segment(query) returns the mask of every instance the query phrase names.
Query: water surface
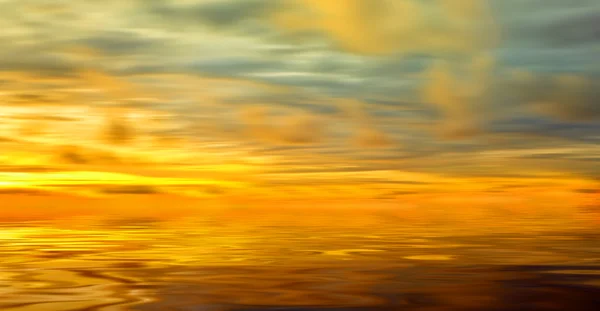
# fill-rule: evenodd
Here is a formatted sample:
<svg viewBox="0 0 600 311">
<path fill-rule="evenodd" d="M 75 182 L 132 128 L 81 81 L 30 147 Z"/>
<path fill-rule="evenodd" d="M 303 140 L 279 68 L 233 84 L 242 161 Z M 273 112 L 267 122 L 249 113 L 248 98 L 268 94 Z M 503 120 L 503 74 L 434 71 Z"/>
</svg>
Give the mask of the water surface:
<svg viewBox="0 0 600 311">
<path fill-rule="evenodd" d="M 108 310 L 367 310 L 600 310 L 600 239 L 593 230 L 524 230 L 480 232 L 384 222 L 377 226 L 305 226 L 255 222 L 247 225 L 229 224 L 199 219 L 171 222 L 138 219 L 123 221 L 98 221 L 67 225 L 45 222 L 3 224 L 0 231 L 0 309 L 5 311 Z"/>
</svg>

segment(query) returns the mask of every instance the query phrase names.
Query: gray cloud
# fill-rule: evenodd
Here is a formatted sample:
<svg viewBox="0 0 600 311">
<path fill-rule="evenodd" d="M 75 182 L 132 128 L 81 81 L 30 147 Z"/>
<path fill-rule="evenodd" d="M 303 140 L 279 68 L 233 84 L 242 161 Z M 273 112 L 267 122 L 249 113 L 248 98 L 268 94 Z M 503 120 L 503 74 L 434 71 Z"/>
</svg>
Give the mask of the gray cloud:
<svg viewBox="0 0 600 311">
<path fill-rule="evenodd" d="M 575 15 L 570 13 L 564 17 L 545 25 L 540 25 L 537 32 L 548 44 L 559 47 L 578 45 L 582 45 L 597 44 L 600 40 L 600 13 L 598 13 L 597 8 L 590 8 L 591 10 L 587 12 Z"/>
<path fill-rule="evenodd" d="M 58 76 L 67 76 L 71 74 L 76 70 L 77 66 L 71 62 L 63 58 L 58 56 L 33 52 L 27 49 L 21 50 L 14 50 L 8 53 L 0 53 L 0 70 L 9 71 L 19 71 L 34 72 L 42 74 Z"/>
<path fill-rule="evenodd" d="M 58 43 L 64 47 L 73 46 L 82 46 L 93 50 L 108 56 L 116 56 L 120 55 L 127 56 L 132 56 L 143 53 L 143 54 L 156 53 L 164 49 L 169 42 L 164 39 L 156 39 L 148 37 L 144 37 L 135 32 L 123 30 L 107 30 L 96 33 L 85 38 L 74 40 L 71 42 Z"/>
<path fill-rule="evenodd" d="M 597 103 L 600 98 L 599 84 L 597 78 L 574 74 L 559 74 L 535 73 L 523 70 L 512 71 L 510 76 L 503 80 L 498 80 L 496 84 L 495 101 L 494 105 L 498 106 L 503 105 L 508 113 L 519 114 L 527 113 L 530 117 L 533 113 L 540 117 L 552 118 L 564 122 L 587 122 L 596 120 L 600 118 L 600 107 Z"/>
<path fill-rule="evenodd" d="M 534 0 L 505 0 L 503 1 L 495 1 L 493 4 L 503 25 L 503 37 L 514 44 L 545 48 L 557 48 L 587 46 L 596 42 L 600 39 L 599 35 L 598 12 L 599 7 L 597 1 L 591 0 L 574 0 L 570 2 L 549 0 L 542 5 Z"/>
<path fill-rule="evenodd" d="M 243 0 L 239 1 L 227 0 L 221 1 L 193 3 L 178 5 L 175 2 L 151 0 L 148 7 L 150 12 L 165 22 L 181 26 L 205 25 L 215 27 L 220 29 L 232 27 L 248 21 L 248 20 L 264 18 L 267 13 L 274 8 L 276 2 L 272 1 L 258 0 Z"/>
<path fill-rule="evenodd" d="M 524 91 L 533 93 L 529 96 L 538 96 L 532 102 L 526 103 L 531 105 L 535 111 L 563 120 L 572 121 L 583 121 L 600 119 L 600 84 L 596 81 L 587 79 L 579 76 L 564 75 L 555 77 L 554 76 L 551 82 L 542 81 L 534 82 L 535 88 Z"/>
</svg>

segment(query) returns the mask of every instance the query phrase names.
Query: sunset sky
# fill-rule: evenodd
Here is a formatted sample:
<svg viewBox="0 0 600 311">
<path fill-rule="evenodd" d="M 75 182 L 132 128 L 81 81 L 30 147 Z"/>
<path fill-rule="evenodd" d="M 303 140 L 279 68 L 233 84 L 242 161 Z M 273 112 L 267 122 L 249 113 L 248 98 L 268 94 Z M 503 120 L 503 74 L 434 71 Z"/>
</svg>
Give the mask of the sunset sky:
<svg viewBox="0 0 600 311">
<path fill-rule="evenodd" d="M 200 207 L 210 204 L 314 204 L 410 206 L 493 204 L 523 207 L 576 206 L 597 193 L 600 176 L 600 72 L 599 1 L 593 0 L 173 0 L 1 0 L 0 11 L 0 214 L 18 214 L 20 208 L 67 204 L 72 210 L 105 204 L 127 208 L 137 204 L 158 208 L 184 202 Z"/>
</svg>

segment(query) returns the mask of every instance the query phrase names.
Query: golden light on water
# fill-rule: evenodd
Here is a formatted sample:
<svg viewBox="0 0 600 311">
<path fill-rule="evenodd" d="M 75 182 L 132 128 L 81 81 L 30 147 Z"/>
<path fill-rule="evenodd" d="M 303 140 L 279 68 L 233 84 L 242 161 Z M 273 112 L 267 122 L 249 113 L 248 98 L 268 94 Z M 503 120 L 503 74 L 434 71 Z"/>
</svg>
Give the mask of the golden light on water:
<svg viewBox="0 0 600 311">
<path fill-rule="evenodd" d="M 493 234 L 481 230 L 439 225 L 433 227 L 411 222 L 391 221 L 382 217 L 377 221 L 361 221 L 327 227 L 317 223 L 245 218 L 227 222 L 234 216 L 212 214 L 199 220 L 159 222 L 141 220 L 124 222 L 81 219 L 76 222 L 31 223 L 26 227 L 3 227 L 1 236 L 3 260 L 0 280 L 3 296 L 0 302 L 5 310 L 84 310 L 88 308 L 108 308 L 112 310 L 143 310 L 154 307 L 178 309 L 193 305 L 223 310 L 284 305 L 290 307 L 358 307 L 366 309 L 395 305 L 407 308 L 422 308 L 424 301 L 391 302 L 388 295 L 429 295 L 430 299 L 443 300 L 445 307 L 466 308 L 472 304 L 484 308 L 499 295 L 516 295 L 516 290 L 501 280 L 531 282 L 532 272 L 549 279 L 550 283 L 535 283 L 539 290 L 556 292 L 555 306 L 565 306 L 575 294 L 559 287 L 563 282 L 592 284 L 598 277 L 597 259 L 592 255 L 597 245 L 595 238 L 579 231 L 571 236 L 551 234 L 542 230 L 514 231 L 515 227 L 495 228 Z M 501 301 L 507 308 L 518 303 L 538 303 L 533 290 L 527 290 L 531 297 L 521 295 L 518 301 Z M 507 272 L 529 266 L 541 268 L 522 275 Z M 578 276 L 569 281 L 560 281 L 560 273 Z M 448 291 L 447 286 L 462 287 L 461 291 Z M 579 304 L 590 303 L 590 298 L 580 298 Z M 320 215 L 330 222 L 336 217 Z M 370 230 L 377 224 L 377 231 Z M 580 269 L 575 272 L 566 269 Z"/>
</svg>

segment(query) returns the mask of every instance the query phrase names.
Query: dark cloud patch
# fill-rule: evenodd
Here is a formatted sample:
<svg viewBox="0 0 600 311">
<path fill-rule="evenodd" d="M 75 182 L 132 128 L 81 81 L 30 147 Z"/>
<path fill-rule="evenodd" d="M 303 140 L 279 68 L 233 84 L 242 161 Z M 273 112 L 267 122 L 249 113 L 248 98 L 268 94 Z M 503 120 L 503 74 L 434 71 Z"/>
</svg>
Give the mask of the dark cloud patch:
<svg viewBox="0 0 600 311">
<path fill-rule="evenodd" d="M 101 53 L 113 56 L 116 55 L 127 55 L 139 53 L 147 53 L 165 46 L 163 41 L 142 36 L 133 32 L 127 31 L 114 31 L 104 31 L 87 38 L 76 40 L 72 45 L 83 46 L 102 52 Z"/>
<path fill-rule="evenodd" d="M 255 0 L 232 0 L 208 2 L 203 2 L 187 5 L 169 5 L 169 2 L 155 0 L 147 1 L 149 4 L 149 11 L 154 14 L 162 20 L 173 25 L 184 26 L 204 25 L 222 29 L 232 27 L 251 20 L 258 20 L 264 17 L 269 11 L 275 7 L 277 1 Z"/>
<path fill-rule="evenodd" d="M 580 189 L 573 190 L 576 191 L 574 192 L 585 194 L 600 194 L 600 188 L 596 189 L 584 188 Z"/>
<path fill-rule="evenodd" d="M 348 77 L 340 76 L 328 76 L 320 74 L 314 74 L 310 73 L 305 75 L 280 75 L 282 76 L 274 75 L 271 76 L 267 75 L 258 75 L 252 78 L 257 80 L 275 84 L 309 89 L 327 93 L 327 94 L 332 95 L 344 96 L 352 92 L 352 88 L 358 86 L 358 83 Z"/>
<path fill-rule="evenodd" d="M 156 187 L 148 185 L 121 185 L 119 186 L 107 186 L 103 187 L 98 190 L 100 193 L 109 194 L 137 194 L 141 195 L 154 194 L 159 194 L 163 192 Z"/>
<path fill-rule="evenodd" d="M 88 164 L 90 161 L 83 153 L 80 149 L 74 146 L 64 146 L 59 150 L 58 155 L 59 159 L 64 162 L 71 164 L 77 164 L 79 165 L 84 164 Z"/>
<path fill-rule="evenodd" d="M 9 117 L 12 119 L 18 120 L 35 121 L 48 121 L 67 122 L 80 120 L 77 118 L 70 117 L 55 115 L 50 115 L 32 114 L 28 114 L 26 115 L 16 115 Z"/>
<path fill-rule="evenodd" d="M 116 145 L 122 145 L 127 143 L 131 141 L 135 138 L 135 132 L 132 126 L 127 118 L 122 116 L 109 116 L 106 121 L 105 127 L 102 135 L 103 141 L 109 144 Z"/>
<path fill-rule="evenodd" d="M 384 167 L 379 168 L 363 167 L 351 167 L 335 168 L 327 167 L 318 169 L 314 168 L 305 168 L 277 170 L 277 173 L 291 174 L 306 173 L 357 173 L 372 172 L 385 171 L 390 168 Z"/>
<path fill-rule="evenodd" d="M 31 107 L 49 105 L 55 105 L 66 106 L 72 104 L 68 101 L 65 102 L 66 94 L 60 94 L 60 92 L 56 92 L 50 95 L 46 90 L 40 90 L 33 94 L 34 91 L 26 92 L 16 92 L 9 95 L 6 100 L 5 103 L 10 105 Z"/>
<path fill-rule="evenodd" d="M 16 98 L 16 99 L 26 101 L 44 101 L 47 99 L 46 96 L 42 95 L 42 94 L 22 93 L 18 93 L 13 96 Z"/>
<path fill-rule="evenodd" d="M 189 70 L 195 71 L 205 74 L 211 74 L 217 76 L 240 76 L 249 73 L 257 73 L 280 72 L 285 70 L 287 66 L 283 61 L 272 59 L 268 59 L 244 57 L 220 57 L 207 60 L 197 61 L 188 66 Z"/>
<path fill-rule="evenodd" d="M 530 8 L 534 13 L 527 12 L 526 14 L 510 14 L 510 12 L 504 12 L 503 21 L 505 26 L 504 31 L 505 39 L 522 45 L 541 48 L 563 48 L 584 47 L 596 44 L 600 41 L 600 16 L 597 3 L 576 0 L 576 8 L 569 2 L 550 4 L 544 3 L 543 7 L 538 5 Z M 515 6 L 506 9 L 514 12 Z M 525 2 L 532 4 L 532 1 L 520 1 Z M 501 1 L 508 3 L 509 1 Z"/>
<path fill-rule="evenodd" d="M 596 9 L 585 13 L 570 16 L 556 21 L 538 30 L 544 40 L 551 45 L 560 47 L 577 45 L 580 44 L 597 44 L 600 40 L 600 14 Z"/>
<path fill-rule="evenodd" d="M 391 195 L 406 195 L 417 194 L 421 192 L 413 191 L 408 191 L 405 190 L 401 191 L 395 191 L 388 193 Z"/>
<path fill-rule="evenodd" d="M 34 166 L 12 165 L 0 165 L 0 172 L 13 172 L 34 173 L 55 172 L 60 170 L 58 168 L 49 166 Z"/>
<path fill-rule="evenodd" d="M 61 147 L 57 151 L 57 157 L 60 163 L 79 165 L 99 165 L 106 164 L 110 165 L 121 164 L 122 160 L 118 157 L 110 152 L 99 150 L 91 149 L 73 145 L 66 145 Z"/>
<path fill-rule="evenodd" d="M 574 160 L 582 162 L 597 162 L 599 167 L 600 165 L 600 156 L 581 156 L 574 159 Z"/>
<path fill-rule="evenodd" d="M 584 73 L 591 71 L 590 64 L 596 63 L 597 57 L 597 50 L 590 48 L 567 48 L 544 49 L 537 47 L 524 47 L 514 46 L 498 50 L 497 54 L 499 63 L 512 67 L 516 67 L 534 72 L 546 74 L 561 74 Z"/>
<path fill-rule="evenodd" d="M 554 118 L 565 121 L 583 121 L 600 120 L 600 84 L 597 80 L 575 75 L 546 75 L 538 77 L 533 76 L 521 78 L 522 85 L 514 90 L 526 106 L 532 111 Z"/>
<path fill-rule="evenodd" d="M 69 76 L 75 72 L 77 65 L 68 60 L 45 51 L 43 50 L 49 47 L 42 46 L 38 46 L 39 51 L 33 51 L 30 49 L 17 49 L 0 51 L 0 71 L 18 71 L 33 72 L 44 75 L 57 76 Z"/>
<path fill-rule="evenodd" d="M 433 57 L 426 55 L 409 55 L 401 57 L 393 57 L 382 59 L 378 61 L 372 61 L 366 66 L 360 69 L 360 73 L 364 76 L 374 78 L 379 78 L 386 77 L 392 79 L 398 79 L 399 75 L 404 74 L 409 74 L 420 73 L 427 69 L 434 59 Z"/>
<path fill-rule="evenodd" d="M 369 181 L 376 183 L 384 184 L 401 185 L 432 185 L 432 183 L 428 182 L 419 181 L 407 180 L 396 180 L 376 179 L 369 179 Z"/>
<path fill-rule="evenodd" d="M 396 186 L 422 186 L 431 185 L 431 183 L 414 181 L 397 181 L 381 179 L 364 178 L 356 177 L 345 177 L 339 180 L 334 180 L 304 177 L 298 180 L 266 180 L 260 183 L 264 186 L 295 186 L 318 185 L 346 185 L 353 184 L 358 187 L 367 183 L 372 185 L 373 184 Z"/>
<path fill-rule="evenodd" d="M 262 17 L 274 7 L 273 1 L 257 0 L 250 0 L 234 1 L 230 0 L 228 1 L 211 2 L 204 4 L 200 4 L 193 9 L 191 14 L 195 14 L 199 21 L 201 21 L 213 26 L 222 27 L 234 25 L 249 19 Z"/>
<path fill-rule="evenodd" d="M 505 193 L 505 192 L 517 189 L 523 188 L 525 186 L 519 185 L 510 184 L 506 184 L 504 185 L 494 186 L 487 189 L 486 192 L 495 193 Z M 529 186 L 530 186 L 534 185 L 530 183 Z"/>
<path fill-rule="evenodd" d="M 497 120 L 489 124 L 488 130 L 492 132 L 505 134 L 516 133 L 527 135 L 533 135 L 541 137 L 558 138 L 588 143 L 600 143 L 597 133 L 600 133 L 600 122 L 569 122 L 553 120 L 547 118 L 533 117 L 514 117 L 509 119 Z M 534 143 L 539 146 L 539 141 Z"/>
<path fill-rule="evenodd" d="M 386 200 L 387 199 L 395 199 L 402 196 L 408 195 L 419 194 L 423 192 L 413 191 L 400 190 L 398 191 L 394 191 L 379 195 L 374 198 L 377 199 L 382 199 Z"/>
<path fill-rule="evenodd" d="M 524 159 L 529 159 L 548 160 L 552 160 L 565 159 L 573 157 L 573 154 L 567 153 L 546 153 L 544 154 L 535 154 L 523 155 L 519 156 L 519 158 Z"/>
<path fill-rule="evenodd" d="M 228 99 L 224 99 L 224 103 L 235 105 L 245 105 L 249 103 L 260 103 L 274 107 L 275 109 L 282 108 L 291 108 L 310 112 L 315 114 L 326 115 L 332 115 L 338 112 L 340 110 L 329 102 L 320 102 L 319 99 L 305 92 L 290 90 L 282 93 L 274 92 L 259 92 L 247 95 L 243 97 L 239 97 Z"/>
<path fill-rule="evenodd" d="M 13 138 L 4 136 L 0 136 L 0 143 L 12 143 L 17 142 L 19 141 Z"/>
<path fill-rule="evenodd" d="M 0 195 L 4 194 L 9 195 L 20 195 L 39 196 L 45 196 L 50 194 L 50 192 L 38 189 L 26 188 L 0 188 Z"/>
<path fill-rule="evenodd" d="M 201 189 L 202 191 L 208 194 L 218 195 L 226 193 L 226 191 L 224 188 L 212 185 L 202 186 Z"/>
</svg>

